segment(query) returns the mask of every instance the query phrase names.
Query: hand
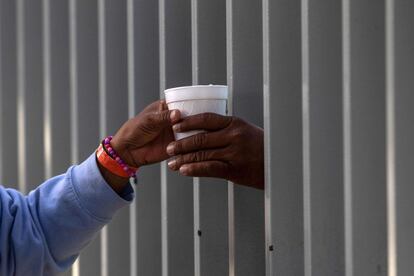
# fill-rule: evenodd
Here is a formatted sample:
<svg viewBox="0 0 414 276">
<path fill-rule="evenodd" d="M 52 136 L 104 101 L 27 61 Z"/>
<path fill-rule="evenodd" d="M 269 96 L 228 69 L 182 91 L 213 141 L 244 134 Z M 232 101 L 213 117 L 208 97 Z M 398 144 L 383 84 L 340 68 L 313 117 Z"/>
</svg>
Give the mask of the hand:
<svg viewBox="0 0 414 276">
<path fill-rule="evenodd" d="M 212 113 L 205 113 L 184 118 L 182 121 L 173 126 L 174 132 L 182 132 L 202 129 L 208 131 L 181 140 L 170 143 L 167 148 L 167 153 L 171 156 L 176 156 L 167 165 L 173 170 L 178 170 L 182 175 L 198 177 L 214 177 L 226 179 L 235 183 L 250 186 L 264 190 L 264 151 L 263 130 L 236 117 L 223 116 Z"/>
<path fill-rule="evenodd" d="M 129 165 L 137 168 L 144 165 L 162 161 L 169 157 L 165 152 L 165 148 L 174 138 L 173 133 L 171 129 L 171 125 L 179 121 L 181 113 L 177 110 L 169 111 L 164 101 L 158 101 L 149 105 L 139 114 L 135 117 L 127 121 L 119 130 L 113 138 L 111 142 L 111 146 L 124 161 Z M 113 190 L 119 194 L 123 191 L 128 182 L 128 178 L 119 177 L 106 169 L 98 163 L 98 166 L 103 177 Z"/>
<path fill-rule="evenodd" d="M 148 106 L 140 113 L 135 117 L 129 120 L 121 127 L 113 138 L 111 144 L 113 148 L 121 158 L 130 166 L 137 167 L 162 161 L 169 157 L 165 152 L 165 147 L 175 139 L 171 128 L 172 124 L 177 123 L 180 119 L 180 112 L 177 110 L 169 111 L 165 102 L 161 100 L 153 103 Z"/>
</svg>

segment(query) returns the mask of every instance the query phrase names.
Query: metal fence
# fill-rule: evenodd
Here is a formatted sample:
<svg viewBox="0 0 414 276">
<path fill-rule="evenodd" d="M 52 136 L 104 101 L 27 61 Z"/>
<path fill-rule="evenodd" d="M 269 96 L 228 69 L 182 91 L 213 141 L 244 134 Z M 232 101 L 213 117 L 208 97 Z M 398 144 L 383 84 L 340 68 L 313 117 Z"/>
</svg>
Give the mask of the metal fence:
<svg viewBox="0 0 414 276">
<path fill-rule="evenodd" d="M 145 275 L 187 275 L 368 276 L 373 275 L 412 276 L 414 220 L 412 216 L 414 193 L 414 129 L 414 1 L 407 0 L 125 0 L 0 0 L 0 179 L 3 184 L 27 192 L 47 178 L 65 171 L 70 164 L 79 163 L 93 151 L 102 137 L 114 133 L 123 122 L 151 102 L 160 98 L 165 88 L 193 84 L 228 84 L 230 88 L 230 112 L 265 128 L 266 192 L 211 179 L 185 178 L 169 171 L 164 163 L 141 169 L 135 204 L 120 213 L 83 252 L 74 267 L 64 275 Z"/>
</svg>

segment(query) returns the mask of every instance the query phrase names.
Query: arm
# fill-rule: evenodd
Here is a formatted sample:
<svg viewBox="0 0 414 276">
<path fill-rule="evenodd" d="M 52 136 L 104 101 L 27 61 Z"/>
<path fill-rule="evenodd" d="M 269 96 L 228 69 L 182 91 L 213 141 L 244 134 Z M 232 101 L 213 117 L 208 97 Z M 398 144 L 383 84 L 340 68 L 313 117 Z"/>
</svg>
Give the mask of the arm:
<svg viewBox="0 0 414 276">
<path fill-rule="evenodd" d="M 70 168 L 66 174 L 48 180 L 26 196 L 24 196 L 15 190 L 0 188 L 0 215 L 1 219 L 0 236 L 0 248 L 1 258 L 0 275 L 42 275 L 55 274 L 67 269 L 75 260 L 80 250 L 88 244 L 102 227 L 108 223 L 117 210 L 129 204 L 133 198 L 133 192 L 131 187 L 126 186 L 126 192 L 124 199 L 115 193 L 102 177 L 96 163 L 95 156 L 91 155 L 87 160 L 80 165 Z"/>
<path fill-rule="evenodd" d="M 15 190 L 0 187 L 0 275 L 54 275 L 69 268 L 80 252 L 96 235 L 99 230 L 110 221 L 116 211 L 130 203 L 134 197 L 133 190 L 126 179 L 118 177 L 98 164 L 94 153 L 84 162 L 78 166 L 71 167 L 66 174 L 48 180 L 27 196 L 24 196 Z M 179 120 L 179 112 L 167 111 L 164 102 L 155 102 L 134 118 L 126 122 L 116 134 L 111 144 L 121 158 L 131 166 L 138 167 L 166 159 L 165 147 L 174 139 L 170 125 Z"/>
</svg>

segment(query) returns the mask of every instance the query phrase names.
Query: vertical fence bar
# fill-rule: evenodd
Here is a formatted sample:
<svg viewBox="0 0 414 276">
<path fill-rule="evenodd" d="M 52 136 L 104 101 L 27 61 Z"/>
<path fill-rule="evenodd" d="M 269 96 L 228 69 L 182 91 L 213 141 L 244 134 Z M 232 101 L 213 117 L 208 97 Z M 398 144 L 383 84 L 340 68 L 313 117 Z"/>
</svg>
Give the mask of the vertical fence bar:
<svg viewBox="0 0 414 276">
<path fill-rule="evenodd" d="M 227 1 L 227 44 L 228 80 L 232 97 L 231 101 L 233 114 L 259 126 L 263 126 L 263 100 L 262 95 L 263 83 L 262 72 L 263 68 L 262 63 L 262 8 L 261 1 L 246 1 Z M 264 232 L 264 199 L 262 191 L 235 185 L 229 189 L 229 223 L 234 225 L 229 225 L 230 255 L 230 275 L 265 275 L 265 254 L 264 247 L 265 241 Z"/>
<path fill-rule="evenodd" d="M 411 213 L 414 190 L 412 185 L 414 156 L 414 148 L 412 144 L 414 133 L 412 126 L 414 119 L 414 113 L 412 107 L 414 100 L 414 82 L 412 77 L 414 73 L 414 39 L 412 33 L 414 5 L 413 1 L 395 0 L 386 1 L 387 12 L 386 16 L 387 78 L 387 182 L 388 202 L 388 242 L 389 250 L 388 263 L 390 276 L 407 275 L 412 274 L 412 266 L 414 242 L 412 235 L 414 224 Z"/>
<path fill-rule="evenodd" d="M 265 195 L 266 215 L 266 275 L 304 275 L 303 254 L 303 211 L 302 152 L 301 81 L 301 10 L 300 1 L 284 0 L 273 1 L 265 0 L 263 8 L 264 78 L 264 117 L 265 133 L 266 187 Z"/>
<path fill-rule="evenodd" d="M 388 272 L 388 276 L 397 276 L 397 231 L 396 192 L 396 167 L 395 163 L 396 159 L 395 148 L 396 144 L 395 139 L 395 58 L 395 25 L 395 5 L 394 0 L 386 0 L 386 155 L 387 161 L 386 165 L 387 181 L 387 240 L 388 254 L 387 258 Z"/>
<path fill-rule="evenodd" d="M 107 73 L 106 58 L 106 30 L 105 26 L 106 22 L 106 0 L 98 0 L 97 10 L 98 14 L 98 42 L 99 64 L 99 70 L 98 68 L 99 76 L 99 127 L 100 137 L 104 137 L 108 134 L 107 112 L 106 108 L 107 102 L 107 90 L 106 77 Z M 102 276 L 109 276 L 109 271 L 108 246 L 108 230 L 106 225 L 101 231 L 100 241 L 101 245 L 100 255 L 101 273 Z"/>
<path fill-rule="evenodd" d="M 127 52 L 128 74 L 128 117 L 132 119 L 135 115 L 135 98 L 135 50 L 134 17 L 135 12 L 134 7 L 134 0 L 128 0 L 126 5 L 127 25 Z M 130 206 L 129 215 L 130 227 L 129 231 L 130 237 L 130 276 L 137 276 L 137 211 L 136 209 L 137 205 L 135 199 Z"/>
<path fill-rule="evenodd" d="M 43 154 L 44 150 L 43 135 L 43 102 L 42 43 L 42 9 L 41 0 L 29 1 L 21 0 L 17 2 L 17 22 L 18 74 L 18 126 L 19 148 L 19 186 L 22 192 L 28 192 L 33 189 L 44 180 L 44 165 Z"/>
<path fill-rule="evenodd" d="M 71 159 L 74 164 L 81 162 L 94 152 L 99 142 L 100 135 L 99 130 L 99 108 L 98 101 L 99 97 L 98 76 L 98 43 L 97 45 L 98 32 L 97 3 L 92 1 L 86 1 L 70 0 L 69 4 L 70 40 L 69 44 L 70 56 L 70 82 L 71 116 Z M 100 241 L 99 236 L 87 247 L 83 250 L 79 258 L 72 271 L 73 276 L 101 275 L 100 254 Z"/>
<path fill-rule="evenodd" d="M 162 234 L 163 268 L 162 275 L 194 275 L 194 246 L 193 223 L 193 190 L 192 179 L 183 177 L 174 172 L 167 171 L 167 167 L 164 161 L 161 168 L 161 190 Z M 191 84 L 191 0 L 160 0 L 159 4 L 160 34 L 160 92 L 162 98 L 164 89 L 179 86 Z"/>
<path fill-rule="evenodd" d="M 228 218 L 227 213 L 222 211 L 227 209 L 228 205 L 227 198 L 227 181 L 202 178 L 194 178 L 194 220 L 195 270 L 194 275 L 228 275 Z M 226 9 L 225 2 L 219 1 L 192 0 L 192 79 L 193 85 L 220 84 L 226 84 L 226 40 L 225 21 Z"/>
<path fill-rule="evenodd" d="M 169 246 L 168 239 L 168 219 L 167 196 L 167 166 L 166 162 L 162 162 L 160 168 L 160 180 L 161 208 L 161 252 L 162 256 L 161 261 L 162 261 L 161 266 L 162 266 L 161 270 L 162 276 L 169 276 L 169 269 L 168 250 Z M 163 95 L 163 91 L 166 87 L 166 21 L 165 17 L 166 13 L 165 8 L 165 0 L 158 0 L 159 8 L 159 58 L 160 86 L 159 84 L 160 92 L 160 98 L 165 98 L 165 95 Z"/>
<path fill-rule="evenodd" d="M 344 166 L 345 246 L 345 270 L 347 276 L 366 275 L 376 275 L 386 273 L 386 218 L 386 185 L 385 162 L 385 51 L 384 43 L 385 39 L 384 17 L 385 13 L 385 2 L 382 6 L 376 1 L 365 1 L 343 0 L 343 100 Z"/>
<path fill-rule="evenodd" d="M 233 115 L 233 77 L 234 73 L 233 58 L 233 24 L 232 15 L 233 5 L 233 1 L 226 1 L 226 64 L 227 82 L 229 91 L 228 106 L 228 115 Z M 234 190 L 234 184 L 228 181 L 228 232 L 229 260 L 229 276 L 235 276 L 235 231 Z"/>
<path fill-rule="evenodd" d="M 17 71 L 16 62 L 17 53 L 16 48 L 16 1 L 0 1 L 0 108 L 1 112 L 0 121 L 1 126 L 0 147 L 1 152 L 0 157 L 1 169 L 0 184 L 9 187 L 18 188 L 18 178 L 17 171 L 18 165 L 17 154 L 18 150 L 17 146 L 17 114 L 16 110 L 17 104 L 17 80 L 16 75 Z"/>
<path fill-rule="evenodd" d="M 51 123 L 52 119 L 51 112 L 52 105 L 51 100 L 51 52 L 51 47 L 50 12 L 50 0 L 42 0 L 42 21 L 43 43 L 43 107 L 43 116 L 44 124 L 43 128 L 44 150 L 44 165 L 45 169 L 44 173 L 46 179 L 50 178 L 52 174 L 52 149 L 51 143 L 52 139 L 52 128 Z"/>
<path fill-rule="evenodd" d="M 303 114 L 304 202 L 305 260 L 305 276 L 321 276 L 344 275 L 344 253 L 343 208 L 342 115 L 342 89 L 341 14 L 341 3 L 337 1 L 315 0 L 302 0 L 302 19 L 303 97 L 302 110 Z"/>
<path fill-rule="evenodd" d="M 78 113 L 79 112 L 78 105 L 78 87 L 77 64 L 77 37 L 76 0 L 70 0 L 68 3 L 68 7 L 69 47 L 69 86 L 70 108 L 70 145 L 71 149 L 70 156 L 70 160 L 72 164 L 77 164 L 79 161 L 79 126 L 78 122 L 79 118 Z M 71 271 L 71 276 L 80 276 L 80 258 L 79 256 L 72 266 Z"/>
<path fill-rule="evenodd" d="M 25 25 L 24 0 L 16 0 L 16 34 L 17 62 L 17 88 L 16 86 L 17 94 L 17 127 L 18 149 L 18 188 L 22 193 L 26 193 L 26 164 L 25 160 L 26 156 L 26 145 L 24 137 L 26 136 L 25 99 L 25 46 L 24 48 L 25 40 L 24 34 L 25 30 Z"/>
<path fill-rule="evenodd" d="M 193 180 L 193 199 L 194 225 L 193 229 L 194 239 L 194 276 L 200 276 L 201 270 L 200 243 L 201 243 L 200 239 L 196 233 L 202 233 L 200 222 L 200 178 L 195 177 Z M 199 15 L 198 11 L 199 1 L 191 0 L 191 31 L 192 53 L 192 85 L 199 85 L 199 60 L 198 56 L 199 50 L 199 43 L 198 38 L 199 34 L 198 29 L 198 21 Z"/>
<path fill-rule="evenodd" d="M 139 184 L 136 188 L 136 214 L 137 232 L 136 259 L 131 261 L 136 262 L 137 275 L 162 275 L 161 230 L 161 188 L 160 165 L 155 163 L 154 165 L 146 166 L 139 170 L 138 179 Z M 160 94 L 159 61 L 159 36 L 158 1 L 152 1 L 140 0 L 134 2 L 134 24 L 134 74 L 134 85 L 135 89 L 134 94 L 135 100 L 133 104 L 137 113 L 143 109 L 149 104 L 159 99 Z"/>
<path fill-rule="evenodd" d="M 101 0 L 98 2 L 99 42 L 99 61 L 100 105 L 101 137 L 115 133 L 128 118 L 128 78 L 127 71 L 128 67 L 127 54 L 127 27 L 126 2 L 120 2 L 116 0 Z M 111 223 L 104 228 L 102 234 L 101 264 L 102 268 L 102 275 L 130 275 L 130 253 L 128 249 L 130 245 L 129 232 L 129 209 L 124 209 L 117 214 L 113 219 Z"/>
</svg>

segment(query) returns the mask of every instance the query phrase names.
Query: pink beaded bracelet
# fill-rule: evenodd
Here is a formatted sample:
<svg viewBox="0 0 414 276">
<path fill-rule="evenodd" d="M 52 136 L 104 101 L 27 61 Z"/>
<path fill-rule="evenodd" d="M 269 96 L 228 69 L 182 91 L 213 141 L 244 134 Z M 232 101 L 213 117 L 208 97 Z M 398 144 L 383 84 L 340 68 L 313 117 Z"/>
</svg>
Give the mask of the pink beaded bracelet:
<svg viewBox="0 0 414 276">
<path fill-rule="evenodd" d="M 111 143 L 110 143 L 113 138 L 113 136 L 109 136 L 105 138 L 102 143 L 103 147 L 110 156 L 112 158 L 117 162 L 120 167 L 121 165 L 121 167 L 129 177 L 134 179 L 135 181 L 136 179 L 136 174 L 137 168 L 127 165 L 117 154 L 113 148 L 112 149 Z"/>
</svg>

